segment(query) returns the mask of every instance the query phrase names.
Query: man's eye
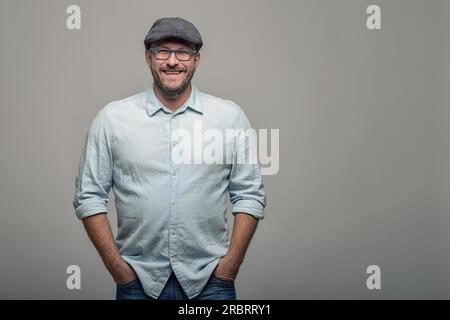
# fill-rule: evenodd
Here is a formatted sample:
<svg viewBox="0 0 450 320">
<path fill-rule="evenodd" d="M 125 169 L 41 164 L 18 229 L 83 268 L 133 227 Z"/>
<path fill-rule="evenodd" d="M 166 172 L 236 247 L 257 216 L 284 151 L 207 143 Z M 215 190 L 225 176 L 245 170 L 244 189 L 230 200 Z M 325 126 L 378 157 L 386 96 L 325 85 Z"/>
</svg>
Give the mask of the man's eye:
<svg viewBox="0 0 450 320">
<path fill-rule="evenodd" d="M 176 52 L 177 56 L 177 57 L 184 58 L 188 58 L 190 57 L 190 53 L 186 51 L 181 50 Z"/>
<path fill-rule="evenodd" d="M 160 54 L 164 54 L 164 55 L 169 53 L 169 51 L 165 50 L 158 50 L 157 53 Z"/>
</svg>

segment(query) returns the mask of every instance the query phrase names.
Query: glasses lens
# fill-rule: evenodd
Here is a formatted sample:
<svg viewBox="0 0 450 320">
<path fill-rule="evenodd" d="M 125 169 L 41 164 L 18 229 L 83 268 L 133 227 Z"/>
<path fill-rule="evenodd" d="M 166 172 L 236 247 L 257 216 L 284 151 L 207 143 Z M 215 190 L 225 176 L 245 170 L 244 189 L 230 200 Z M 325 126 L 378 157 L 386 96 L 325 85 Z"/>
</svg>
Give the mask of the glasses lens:
<svg viewBox="0 0 450 320">
<path fill-rule="evenodd" d="M 164 60 L 169 58 L 170 54 L 170 51 L 162 49 L 154 50 L 156 59 L 160 59 Z"/>
<path fill-rule="evenodd" d="M 186 51 L 180 50 L 181 51 L 176 51 L 176 55 L 177 59 L 181 61 L 185 61 L 190 60 L 191 56 L 191 53 Z"/>
</svg>

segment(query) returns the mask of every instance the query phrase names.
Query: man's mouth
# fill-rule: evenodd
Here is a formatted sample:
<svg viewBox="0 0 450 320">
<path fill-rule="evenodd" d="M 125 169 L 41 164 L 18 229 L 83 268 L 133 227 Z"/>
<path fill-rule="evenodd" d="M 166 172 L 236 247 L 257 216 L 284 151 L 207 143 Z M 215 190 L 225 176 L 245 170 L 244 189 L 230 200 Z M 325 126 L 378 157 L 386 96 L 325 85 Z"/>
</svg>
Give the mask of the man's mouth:
<svg viewBox="0 0 450 320">
<path fill-rule="evenodd" d="M 184 71 L 178 70 L 162 70 L 162 72 L 168 75 L 178 75 L 182 73 Z"/>
</svg>

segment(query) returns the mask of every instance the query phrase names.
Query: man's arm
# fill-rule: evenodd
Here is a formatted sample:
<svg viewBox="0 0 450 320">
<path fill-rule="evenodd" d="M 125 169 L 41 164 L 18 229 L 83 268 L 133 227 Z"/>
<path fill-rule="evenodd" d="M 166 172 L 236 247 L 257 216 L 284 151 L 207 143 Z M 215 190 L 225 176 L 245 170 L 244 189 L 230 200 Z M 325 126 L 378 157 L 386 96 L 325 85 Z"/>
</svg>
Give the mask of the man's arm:
<svg viewBox="0 0 450 320">
<path fill-rule="evenodd" d="M 121 256 L 113 237 L 112 231 L 105 212 L 94 215 L 92 215 L 82 220 L 89 237 L 95 247 L 100 255 L 107 269 L 110 273 L 116 283 L 125 284 L 130 282 L 136 278 L 135 272 Z"/>
<path fill-rule="evenodd" d="M 250 242 L 256 229 L 259 220 L 264 219 L 264 209 L 266 205 L 266 198 L 259 163 L 250 159 L 246 159 L 251 161 L 240 163 L 233 163 L 229 177 L 229 184 L 228 189 L 230 196 L 231 203 L 233 203 L 232 212 L 235 217 L 233 231 L 227 254 L 221 258 L 213 274 L 220 278 L 234 280 L 243 261 Z M 235 128 L 240 130 L 236 138 L 235 158 L 239 160 L 239 155 L 256 155 L 256 151 L 255 146 L 251 143 L 246 143 L 246 138 L 244 132 L 252 128 L 248 119 L 241 109 L 239 115 L 236 121 Z"/>
<path fill-rule="evenodd" d="M 244 259 L 247 249 L 258 224 L 258 220 L 251 215 L 239 211 L 235 216 L 233 231 L 228 251 L 226 255 L 222 257 L 218 265 L 215 270 L 214 275 L 220 278 L 234 280 Z"/>
<path fill-rule="evenodd" d="M 116 283 L 126 283 L 132 280 L 136 276 L 131 268 L 120 255 L 112 233 L 110 225 L 106 216 L 107 204 L 109 200 L 108 194 L 112 186 L 113 164 L 111 145 L 112 138 L 106 108 L 103 108 L 96 116 L 90 127 L 81 156 L 76 179 L 73 203 L 77 217 L 82 220 L 85 228 L 92 242 L 99 253 L 106 267 L 111 274 Z"/>
</svg>

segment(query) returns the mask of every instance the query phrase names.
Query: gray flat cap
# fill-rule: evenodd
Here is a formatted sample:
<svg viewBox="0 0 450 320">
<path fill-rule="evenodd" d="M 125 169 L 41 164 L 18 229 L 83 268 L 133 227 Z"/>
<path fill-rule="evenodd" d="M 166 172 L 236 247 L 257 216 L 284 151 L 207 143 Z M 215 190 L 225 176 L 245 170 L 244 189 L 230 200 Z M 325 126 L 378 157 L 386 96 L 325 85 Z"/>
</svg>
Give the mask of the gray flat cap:
<svg viewBox="0 0 450 320">
<path fill-rule="evenodd" d="M 178 17 L 162 18 L 155 21 L 148 33 L 144 41 L 145 46 L 149 47 L 151 43 L 153 43 L 164 39 L 173 38 L 184 40 L 191 43 L 195 45 L 197 50 L 200 50 L 203 44 L 201 36 L 199 32 L 195 26 L 190 22 L 182 18 Z"/>
</svg>

